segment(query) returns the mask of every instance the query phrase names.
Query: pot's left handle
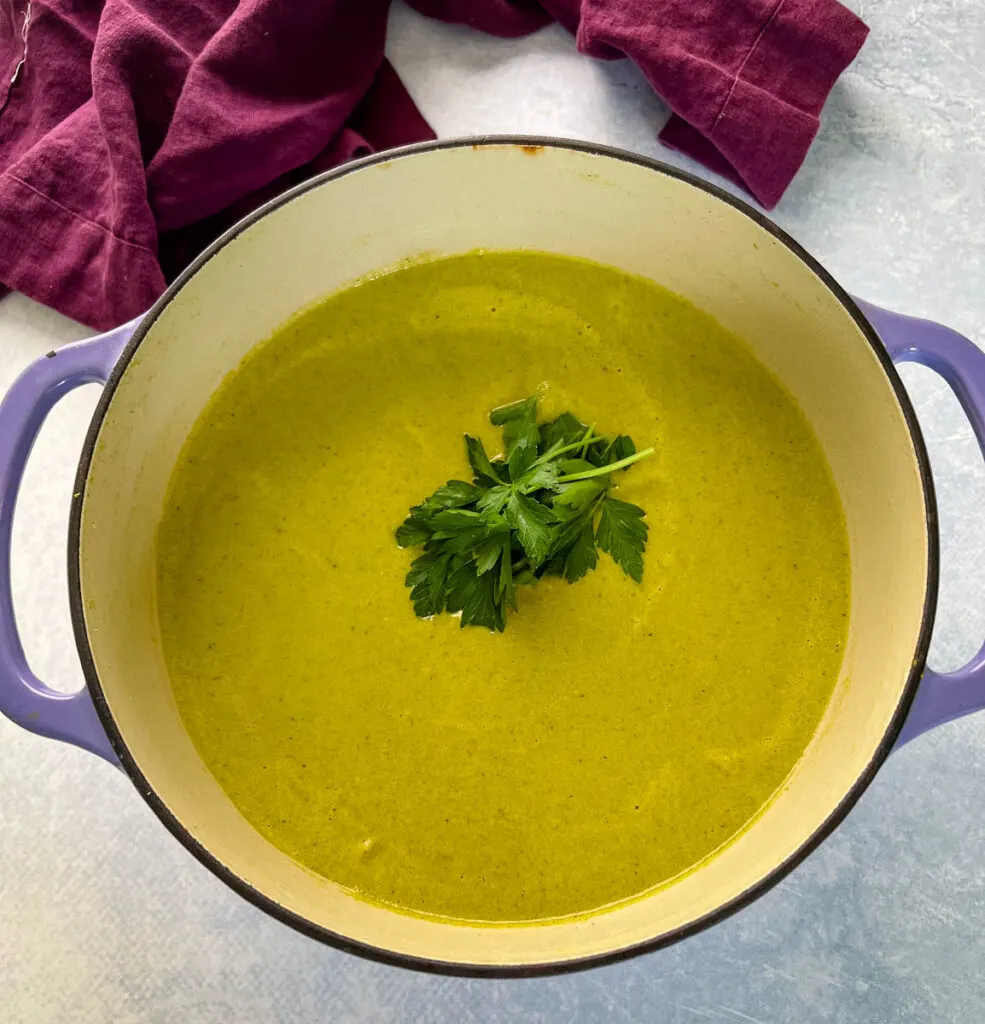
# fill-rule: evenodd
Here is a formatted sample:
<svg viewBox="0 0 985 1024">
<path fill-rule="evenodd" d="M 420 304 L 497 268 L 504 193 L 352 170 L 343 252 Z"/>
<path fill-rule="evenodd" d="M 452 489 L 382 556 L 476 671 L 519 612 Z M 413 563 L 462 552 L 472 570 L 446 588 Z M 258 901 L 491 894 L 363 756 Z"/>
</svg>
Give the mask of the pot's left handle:
<svg viewBox="0 0 985 1024">
<path fill-rule="evenodd" d="M 969 421 L 979 445 L 985 456 L 985 353 L 963 335 L 938 323 L 897 314 L 868 303 L 855 300 L 878 333 L 894 362 L 913 361 L 927 366 L 937 372 L 953 391 Z M 959 670 L 949 673 L 938 673 L 929 668 L 925 670 L 912 706 L 896 744 L 896 749 L 925 731 L 985 707 L 985 644 L 975 656 Z"/>
<path fill-rule="evenodd" d="M 105 383 L 122 350 L 139 323 L 139 319 L 100 336 L 60 348 L 35 361 L 16 380 L 0 404 L 0 712 L 30 731 L 74 744 L 99 755 L 116 766 L 118 762 L 97 715 L 87 688 L 70 694 L 51 689 L 33 674 L 26 659 L 16 625 L 12 600 L 10 555 L 14 510 L 27 459 L 43 423 L 51 409 L 68 392 L 86 383 Z"/>
</svg>

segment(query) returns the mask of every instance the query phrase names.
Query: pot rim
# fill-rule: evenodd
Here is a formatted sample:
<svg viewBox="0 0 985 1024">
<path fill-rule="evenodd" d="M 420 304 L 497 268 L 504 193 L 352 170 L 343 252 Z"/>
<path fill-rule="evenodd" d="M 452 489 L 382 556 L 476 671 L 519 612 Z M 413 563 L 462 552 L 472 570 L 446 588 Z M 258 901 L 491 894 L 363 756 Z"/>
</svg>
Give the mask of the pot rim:
<svg viewBox="0 0 985 1024">
<path fill-rule="evenodd" d="M 114 365 L 88 427 L 76 475 L 69 525 L 68 574 L 71 620 L 86 683 L 100 721 L 125 773 L 165 827 L 194 857 L 244 899 L 300 933 L 341 950 L 378 962 L 445 975 L 514 978 L 561 974 L 612 963 L 673 944 L 724 920 L 768 891 L 789 874 L 837 828 L 873 780 L 897 740 L 924 673 L 936 610 L 939 576 L 939 540 L 937 506 L 928 453 L 913 406 L 885 346 L 857 304 L 816 258 L 758 209 L 719 186 L 659 160 L 607 145 L 555 137 L 496 134 L 426 141 L 376 153 L 319 174 L 287 190 L 241 219 L 210 244 L 172 283 L 145 314 Z M 886 373 L 905 421 L 918 465 L 926 513 L 927 545 L 927 578 L 922 615 L 911 667 L 889 726 L 867 765 L 828 817 L 801 846 L 754 885 L 701 918 L 650 939 L 608 952 L 524 966 L 468 964 L 394 952 L 334 932 L 279 904 L 230 869 L 192 835 L 159 796 L 135 762 L 115 722 L 100 682 L 88 640 L 81 589 L 80 540 L 86 482 L 101 427 L 126 369 L 157 318 L 191 278 L 224 247 L 253 224 L 304 193 L 367 167 L 438 150 L 505 146 L 545 148 L 580 152 L 631 163 L 685 182 L 747 216 L 803 261 L 853 318 Z"/>
</svg>

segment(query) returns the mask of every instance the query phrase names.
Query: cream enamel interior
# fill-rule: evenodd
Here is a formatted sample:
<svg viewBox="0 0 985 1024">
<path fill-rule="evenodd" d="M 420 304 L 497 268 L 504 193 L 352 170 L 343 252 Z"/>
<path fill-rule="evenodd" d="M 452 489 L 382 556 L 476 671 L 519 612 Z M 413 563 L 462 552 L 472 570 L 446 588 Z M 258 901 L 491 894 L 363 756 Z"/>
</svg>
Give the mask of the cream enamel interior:
<svg viewBox="0 0 985 1024">
<path fill-rule="evenodd" d="M 670 933 L 717 910 L 754 886 L 810 839 L 866 770 L 899 705 L 920 632 L 929 564 L 925 501 L 913 443 L 890 382 L 854 319 L 808 265 L 746 215 L 701 189 L 652 169 L 603 155 L 551 147 L 532 153 L 510 144 L 425 150 L 361 167 L 301 194 L 249 226 L 200 268 L 159 314 L 118 384 L 98 435 L 85 488 L 80 543 L 80 577 L 86 630 L 100 684 L 120 733 L 145 779 L 184 828 L 234 874 L 284 908 L 341 936 L 398 954 L 474 966 L 540 965 L 602 955 Z M 689 299 L 745 339 L 797 397 L 826 451 L 845 507 L 852 553 L 852 612 L 847 654 L 834 700 L 808 751 L 768 808 L 740 837 L 697 869 L 639 901 L 590 918 L 540 926 L 469 928 L 404 916 L 361 902 L 291 861 L 252 830 L 209 775 L 187 737 L 171 696 L 156 628 L 153 544 L 166 486 L 180 446 L 213 390 L 249 349 L 296 311 L 353 280 L 421 254 L 450 254 L 478 248 L 527 248 L 580 256 L 644 275 Z"/>
</svg>

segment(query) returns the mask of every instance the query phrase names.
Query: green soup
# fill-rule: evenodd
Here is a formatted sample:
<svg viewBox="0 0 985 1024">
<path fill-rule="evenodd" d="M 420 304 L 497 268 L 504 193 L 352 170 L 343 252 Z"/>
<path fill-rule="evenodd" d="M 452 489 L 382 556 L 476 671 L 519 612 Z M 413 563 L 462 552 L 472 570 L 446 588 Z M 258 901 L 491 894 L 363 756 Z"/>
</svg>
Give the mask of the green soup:
<svg viewBox="0 0 985 1024">
<path fill-rule="evenodd" d="M 475 253 L 410 266 L 339 293 L 288 323 L 226 379 L 192 431 L 176 466 L 159 534 L 159 617 L 175 701 L 200 756 L 244 817 L 278 849 L 363 898 L 414 913 L 472 921 L 526 921 L 580 914 L 635 897 L 694 866 L 732 838 L 763 808 L 805 749 L 834 690 L 846 641 L 850 572 L 844 515 L 824 455 L 794 400 L 741 342 L 690 304 L 647 281 L 590 263 L 539 253 Z M 403 581 L 413 553 L 397 548 L 393 534 L 409 507 L 449 478 L 467 476 L 461 435 L 477 432 L 492 454 L 500 441 L 485 414 L 541 387 L 544 419 L 568 410 L 603 433 L 626 433 L 658 453 L 620 478 L 618 495 L 647 509 L 650 534 L 642 585 L 627 578 L 607 557 L 577 585 L 547 578 L 521 592 L 504 634 L 467 628 L 450 616 L 417 619 Z"/>
</svg>

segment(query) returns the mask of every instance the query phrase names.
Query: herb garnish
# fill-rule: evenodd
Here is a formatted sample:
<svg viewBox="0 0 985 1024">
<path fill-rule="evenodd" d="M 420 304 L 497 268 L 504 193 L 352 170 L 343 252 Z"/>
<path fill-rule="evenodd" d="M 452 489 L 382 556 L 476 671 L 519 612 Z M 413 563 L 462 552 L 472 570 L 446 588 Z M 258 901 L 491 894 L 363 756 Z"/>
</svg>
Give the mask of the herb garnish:
<svg viewBox="0 0 985 1024">
<path fill-rule="evenodd" d="M 415 559 L 406 578 L 416 615 L 426 618 L 443 612 L 461 613 L 461 626 L 478 625 L 501 631 L 506 627 L 506 607 L 516 609 L 515 586 L 533 583 L 545 574 L 559 575 L 573 583 L 597 566 L 600 547 L 635 581 L 641 581 L 648 529 L 642 508 L 610 496 L 612 474 L 653 453 L 653 447 L 637 452 L 631 437 L 622 434 L 610 441 L 568 413 L 537 426 L 537 395 L 494 409 L 488 418 L 493 425 L 502 427 L 504 455 L 488 458 L 481 440 L 465 434 L 466 455 L 474 481 L 450 480 L 411 511 L 395 535 L 400 547 L 424 546 L 424 553 Z"/>
</svg>

